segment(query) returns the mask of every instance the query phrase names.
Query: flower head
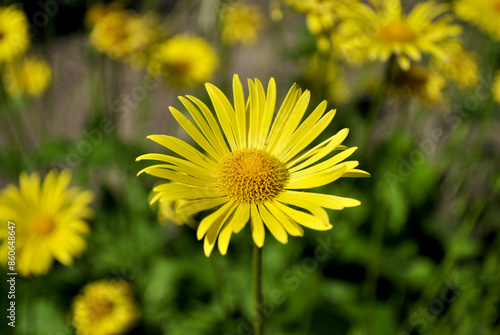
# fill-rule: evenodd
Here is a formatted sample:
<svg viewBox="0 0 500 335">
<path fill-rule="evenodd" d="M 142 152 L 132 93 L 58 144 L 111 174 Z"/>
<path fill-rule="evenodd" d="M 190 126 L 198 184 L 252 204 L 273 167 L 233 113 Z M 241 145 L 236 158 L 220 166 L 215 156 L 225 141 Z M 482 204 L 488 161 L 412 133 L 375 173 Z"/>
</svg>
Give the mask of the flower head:
<svg viewBox="0 0 500 335">
<path fill-rule="evenodd" d="M 20 175 L 20 188 L 10 184 L 0 192 L 0 219 L 4 222 L 10 221 L 15 224 L 16 238 L 16 268 L 23 275 L 43 275 L 51 268 L 54 259 L 67 266 L 72 264 L 73 258 L 79 255 L 85 250 L 86 244 L 83 236 L 89 233 L 89 228 L 84 219 L 91 216 L 92 211 L 88 206 L 92 199 L 92 194 L 88 191 L 83 191 L 76 187 L 69 187 L 71 176 L 70 172 L 64 171 L 59 174 L 53 171 L 47 174 L 42 184 L 37 173 L 28 174 L 24 173 Z M 0 248 L 2 252 L 1 260 L 5 265 L 8 245 L 6 224 L 0 228 Z"/>
<path fill-rule="evenodd" d="M 420 61 L 423 53 L 445 60 L 449 57 L 441 45 L 448 43 L 461 33 L 461 27 L 451 23 L 451 17 L 447 14 L 449 7 L 445 4 L 437 4 L 431 1 L 418 2 L 408 15 L 404 13 L 399 0 L 382 0 L 380 6 L 375 8 L 363 3 L 359 3 L 341 12 L 342 21 L 339 26 L 339 32 L 342 36 L 342 42 L 340 46 L 347 60 L 358 63 L 368 61 L 387 61 L 392 54 L 396 55 L 398 63 L 403 70 L 408 70 L 410 66 L 410 60 Z"/>
<path fill-rule="evenodd" d="M 24 12 L 16 5 L 12 5 L 8 7 L 0 7 L 0 64 L 6 62 L 10 62 L 22 56 L 26 51 L 30 45 L 29 38 L 29 26 Z"/>
<path fill-rule="evenodd" d="M 496 0 L 486 0 L 482 1 L 466 0 L 459 0 L 454 3 L 454 10 L 457 16 L 462 19 L 478 26 L 482 30 L 488 33 L 498 40 L 500 37 L 500 1 Z"/>
<path fill-rule="evenodd" d="M 107 55 L 112 59 L 124 61 L 139 65 L 145 65 L 147 57 L 153 46 L 158 40 L 159 36 L 158 25 L 158 19 L 153 15 L 140 15 L 134 12 L 123 10 L 112 10 L 99 21 L 95 25 L 90 36 L 90 42 L 97 50 Z"/>
<path fill-rule="evenodd" d="M 97 334 L 104 335 L 124 334 L 130 330 L 138 320 L 140 313 L 133 296 L 133 292 L 130 286 L 127 282 L 120 280 L 102 280 L 85 285 L 79 295 L 74 298 L 72 305 L 72 320 L 75 327 L 77 335 L 93 335 Z"/>
<path fill-rule="evenodd" d="M 211 79 L 219 64 L 219 60 L 215 49 L 203 38 L 184 34 L 176 36 L 159 45 L 153 54 L 150 61 L 149 68 L 153 75 L 157 76 L 163 73 L 166 74 L 165 78 L 168 83 L 174 86 L 194 86 L 199 85 Z"/>
<path fill-rule="evenodd" d="M 220 16 L 222 27 L 222 41 L 225 43 L 230 45 L 239 43 L 246 44 L 252 44 L 258 39 L 258 32 L 262 29 L 264 22 L 264 18 L 257 6 L 251 5 L 239 4 L 224 5 L 221 9 Z"/>
<path fill-rule="evenodd" d="M 152 135 L 148 137 L 181 157 L 162 154 L 148 154 L 140 156 L 138 160 L 156 160 L 164 163 L 145 168 L 141 171 L 170 181 L 154 188 L 157 195 L 150 201 L 154 202 L 160 199 L 173 200 L 184 199 L 184 203 L 177 208 L 178 213 L 193 214 L 206 210 L 215 209 L 213 213 L 203 218 L 197 230 L 198 239 L 204 238 L 204 249 L 206 256 L 210 255 L 218 238 L 218 247 L 221 254 L 226 254 L 232 233 L 239 233 L 250 221 L 254 243 L 261 248 L 265 241 L 265 226 L 280 243 L 287 243 L 288 235 L 303 236 L 303 226 L 316 230 L 327 230 L 332 228 L 325 208 L 338 210 L 361 204 L 357 200 L 326 194 L 304 192 L 303 190 L 326 185 L 342 177 L 367 177 L 368 173 L 356 169 L 358 161 L 345 161 L 356 149 L 340 145 L 348 134 L 348 129 L 344 129 L 308 150 L 304 151 L 329 125 L 335 114 L 334 110 L 325 114 L 327 104 L 324 100 L 310 115 L 303 120 L 310 98 L 310 92 L 301 90 L 297 85 L 293 85 L 273 121 L 276 101 L 276 87 L 274 79 L 269 80 L 267 95 L 259 79 L 248 80 L 249 96 L 245 102 L 242 84 L 236 74 L 233 81 L 234 107 L 223 93 L 213 84 L 205 84 L 215 110 L 215 114 L 200 100 L 192 96 L 179 98 L 196 122 L 197 127 L 175 108 L 170 107 L 171 114 L 206 153 L 202 152 L 181 140 L 167 135 Z M 337 155 L 328 156 L 335 150 L 341 150 Z"/>
<path fill-rule="evenodd" d="M 37 97 L 41 95 L 46 90 L 50 83 L 52 75 L 51 69 L 49 65 L 46 61 L 36 58 L 24 58 L 18 62 L 10 63 L 6 68 L 3 78 L 6 91 L 10 96 L 15 97 L 24 94 L 26 94 Z"/>
<path fill-rule="evenodd" d="M 161 225 L 164 225 L 170 222 L 180 226 L 185 224 L 192 227 L 195 227 L 195 223 L 192 216 L 178 213 L 177 208 L 181 207 L 186 200 L 172 200 L 161 198 L 158 202 L 158 220 Z M 155 193 L 152 193 L 154 197 Z"/>
</svg>

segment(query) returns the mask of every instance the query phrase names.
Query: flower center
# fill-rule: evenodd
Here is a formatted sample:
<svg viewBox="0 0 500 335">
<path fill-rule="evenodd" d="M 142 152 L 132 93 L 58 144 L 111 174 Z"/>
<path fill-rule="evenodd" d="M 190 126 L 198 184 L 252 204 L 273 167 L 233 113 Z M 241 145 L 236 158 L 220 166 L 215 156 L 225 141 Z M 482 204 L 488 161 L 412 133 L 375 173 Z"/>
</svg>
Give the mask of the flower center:
<svg viewBox="0 0 500 335">
<path fill-rule="evenodd" d="M 493 7 L 494 7 L 494 11 L 497 13 L 500 13 L 500 1 L 495 1 Z"/>
<path fill-rule="evenodd" d="M 113 303 L 107 299 L 92 299 L 92 300 L 89 307 L 90 311 L 90 318 L 94 319 L 101 319 L 101 318 L 106 316 L 107 315 L 112 311 L 113 307 Z"/>
<path fill-rule="evenodd" d="M 381 40 L 388 43 L 393 42 L 410 42 L 414 40 L 414 35 L 411 31 L 407 26 L 407 25 L 402 22 L 391 22 L 386 25 L 380 29 L 379 36 Z"/>
<path fill-rule="evenodd" d="M 33 223 L 33 228 L 34 232 L 40 235 L 45 235 L 53 231 L 53 230 L 55 226 L 53 219 L 49 217 L 45 216 L 41 216 L 36 219 Z"/>
<path fill-rule="evenodd" d="M 171 65 L 172 69 L 173 72 L 177 73 L 182 74 L 187 72 L 190 66 L 190 65 L 188 62 L 184 61 L 177 61 Z"/>
<path fill-rule="evenodd" d="M 238 201 L 246 203 L 259 203 L 273 199 L 283 191 L 289 179 L 290 175 L 284 164 L 274 157 L 264 151 L 256 149 L 242 149 L 231 153 L 227 156 L 223 158 L 217 167 L 215 174 L 216 183 L 220 191 L 232 199 Z"/>
</svg>

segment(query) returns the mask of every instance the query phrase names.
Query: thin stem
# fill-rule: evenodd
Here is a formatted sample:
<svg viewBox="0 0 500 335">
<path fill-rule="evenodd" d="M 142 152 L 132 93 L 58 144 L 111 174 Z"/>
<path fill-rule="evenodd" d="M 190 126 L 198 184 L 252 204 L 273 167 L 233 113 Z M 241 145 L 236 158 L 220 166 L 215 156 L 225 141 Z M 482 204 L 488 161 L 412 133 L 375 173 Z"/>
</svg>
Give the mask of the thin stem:
<svg viewBox="0 0 500 335">
<path fill-rule="evenodd" d="M 253 247 L 253 303 L 254 301 L 253 310 L 253 325 L 254 335 L 263 335 L 263 324 L 264 322 L 263 317 L 260 312 L 262 303 L 262 291 L 261 287 L 262 277 L 262 249 L 254 244 Z"/>
</svg>

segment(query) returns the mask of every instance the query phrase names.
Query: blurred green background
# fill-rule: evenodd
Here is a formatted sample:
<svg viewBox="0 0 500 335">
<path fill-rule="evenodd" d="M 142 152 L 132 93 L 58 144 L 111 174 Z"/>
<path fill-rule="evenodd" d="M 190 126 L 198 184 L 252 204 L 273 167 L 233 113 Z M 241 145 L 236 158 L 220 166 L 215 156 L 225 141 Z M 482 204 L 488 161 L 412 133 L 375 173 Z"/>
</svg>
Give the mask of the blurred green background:
<svg viewBox="0 0 500 335">
<path fill-rule="evenodd" d="M 477 86 L 465 93 L 450 85 L 446 90 L 447 101 L 437 106 L 423 105 L 410 96 L 387 91 L 382 100 L 378 117 L 372 125 L 368 112 L 377 101 L 376 93 L 383 79 L 384 64 L 371 64 L 355 68 L 342 65 L 349 94 L 329 94 L 319 75 L 308 72 L 307 62 L 317 54 L 315 39 L 308 31 L 303 16 L 282 4 L 283 18 L 279 22 L 269 19 L 269 1 L 255 1 L 268 20 L 255 45 L 228 47 L 220 44 L 216 1 L 170 1 L 128 1 L 126 7 L 141 12 L 155 9 L 173 32 L 189 31 L 206 37 L 219 51 L 222 64 L 211 81 L 229 94 L 232 74 L 267 81 L 272 76 L 277 80 L 279 105 L 293 81 L 312 92 L 311 108 L 328 97 L 328 108 L 337 108 L 337 116 L 318 141 L 347 126 L 351 130 L 346 145 L 361 147 L 354 155 L 362 169 L 371 173 L 372 179 L 342 180 L 321 188 L 321 192 L 360 199 L 362 206 L 328 213 L 335 228 L 328 232 L 306 231 L 304 238 L 293 238 L 284 246 L 268 235 L 263 252 L 263 280 L 266 334 L 284 335 L 371 334 L 500 334 L 500 254 L 498 206 L 500 202 L 500 111 L 490 92 L 494 72 L 499 66 L 500 44 L 465 23 L 464 44 L 479 53 L 480 80 Z M 17 324 L 14 334 L 75 334 L 69 315 L 72 299 L 86 283 L 105 278 L 120 278 L 130 282 L 142 312 L 140 323 L 128 334 L 251 334 L 251 236 L 249 226 L 233 238 L 226 256 L 215 253 L 207 260 L 192 228 L 171 224 L 159 225 L 155 208 L 149 207 L 148 196 L 156 178 L 134 175 L 148 164 L 134 159 L 145 152 L 159 152 L 157 147 L 145 139 L 148 134 L 167 134 L 187 139 L 168 111 L 168 105 L 183 110 L 176 96 L 191 94 L 211 105 L 203 86 L 177 88 L 162 84 L 148 91 L 117 119 L 115 101 L 122 94 L 131 96 L 147 76 L 145 71 L 108 58 L 88 45 L 88 31 L 83 24 L 84 13 L 97 1 L 71 0 L 57 2 L 57 11 L 41 26 L 32 20 L 49 1 L 23 1 L 24 9 L 31 22 L 33 51 L 49 62 L 54 76 L 48 91 L 40 98 L 22 97 L 3 101 L 0 116 L 0 187 L 17 182 L 21 171 L 47 172 L 51 169 L 70 168 L 74 183 L 95 193 L 93 218 L 86 252 L 70 268 L 57 263 L 45 277 L 17 278 Z M 13 333 L 4 316 L 0 326 L 0 334 Z M 3 311 L 8 284 L 3 279 L 0 284 Z M 111 127 L 103 129 L 102 119 L 110 117 Z"/>
</svg>

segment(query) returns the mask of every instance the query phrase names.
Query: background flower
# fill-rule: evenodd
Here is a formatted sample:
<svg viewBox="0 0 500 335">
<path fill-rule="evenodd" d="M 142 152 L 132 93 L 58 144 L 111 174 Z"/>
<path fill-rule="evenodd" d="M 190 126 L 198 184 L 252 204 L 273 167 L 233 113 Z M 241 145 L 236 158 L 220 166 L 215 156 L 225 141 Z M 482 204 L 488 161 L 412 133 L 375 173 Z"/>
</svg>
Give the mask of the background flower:
<svg viewBox="0 0 500 335">
<path fill-rule="evenodd" d="M 88 224 L 83 220 L 91 216 L 92 211 L 88 206 L 92 199 L 92 194 L 88 191 L 82 191 L 76 187 L 69 187 L 71 176 L 70 172 L 64 171 L 59 174 L 54 171 L 50 171 L 41 184 L 38 173 L 27 174 L 23 173 L 20 177 L 20 187 L 10 185 L 0 193 L 0 217 L 4 222 L 11 221 L 16 225 L 16 260 L 18 272 L 25 276 L 46 274 L 52 266 L 54 259 L 67 266 L 73 264 L 73 259 L 81 254 L 85 249 L 86 245 L 84 236 L 89 233 Z M 3 225 L 0 231 L 1 235 L 1 259 L 3 264 L 7 264 L 7 226 Z"/>
</svg>

